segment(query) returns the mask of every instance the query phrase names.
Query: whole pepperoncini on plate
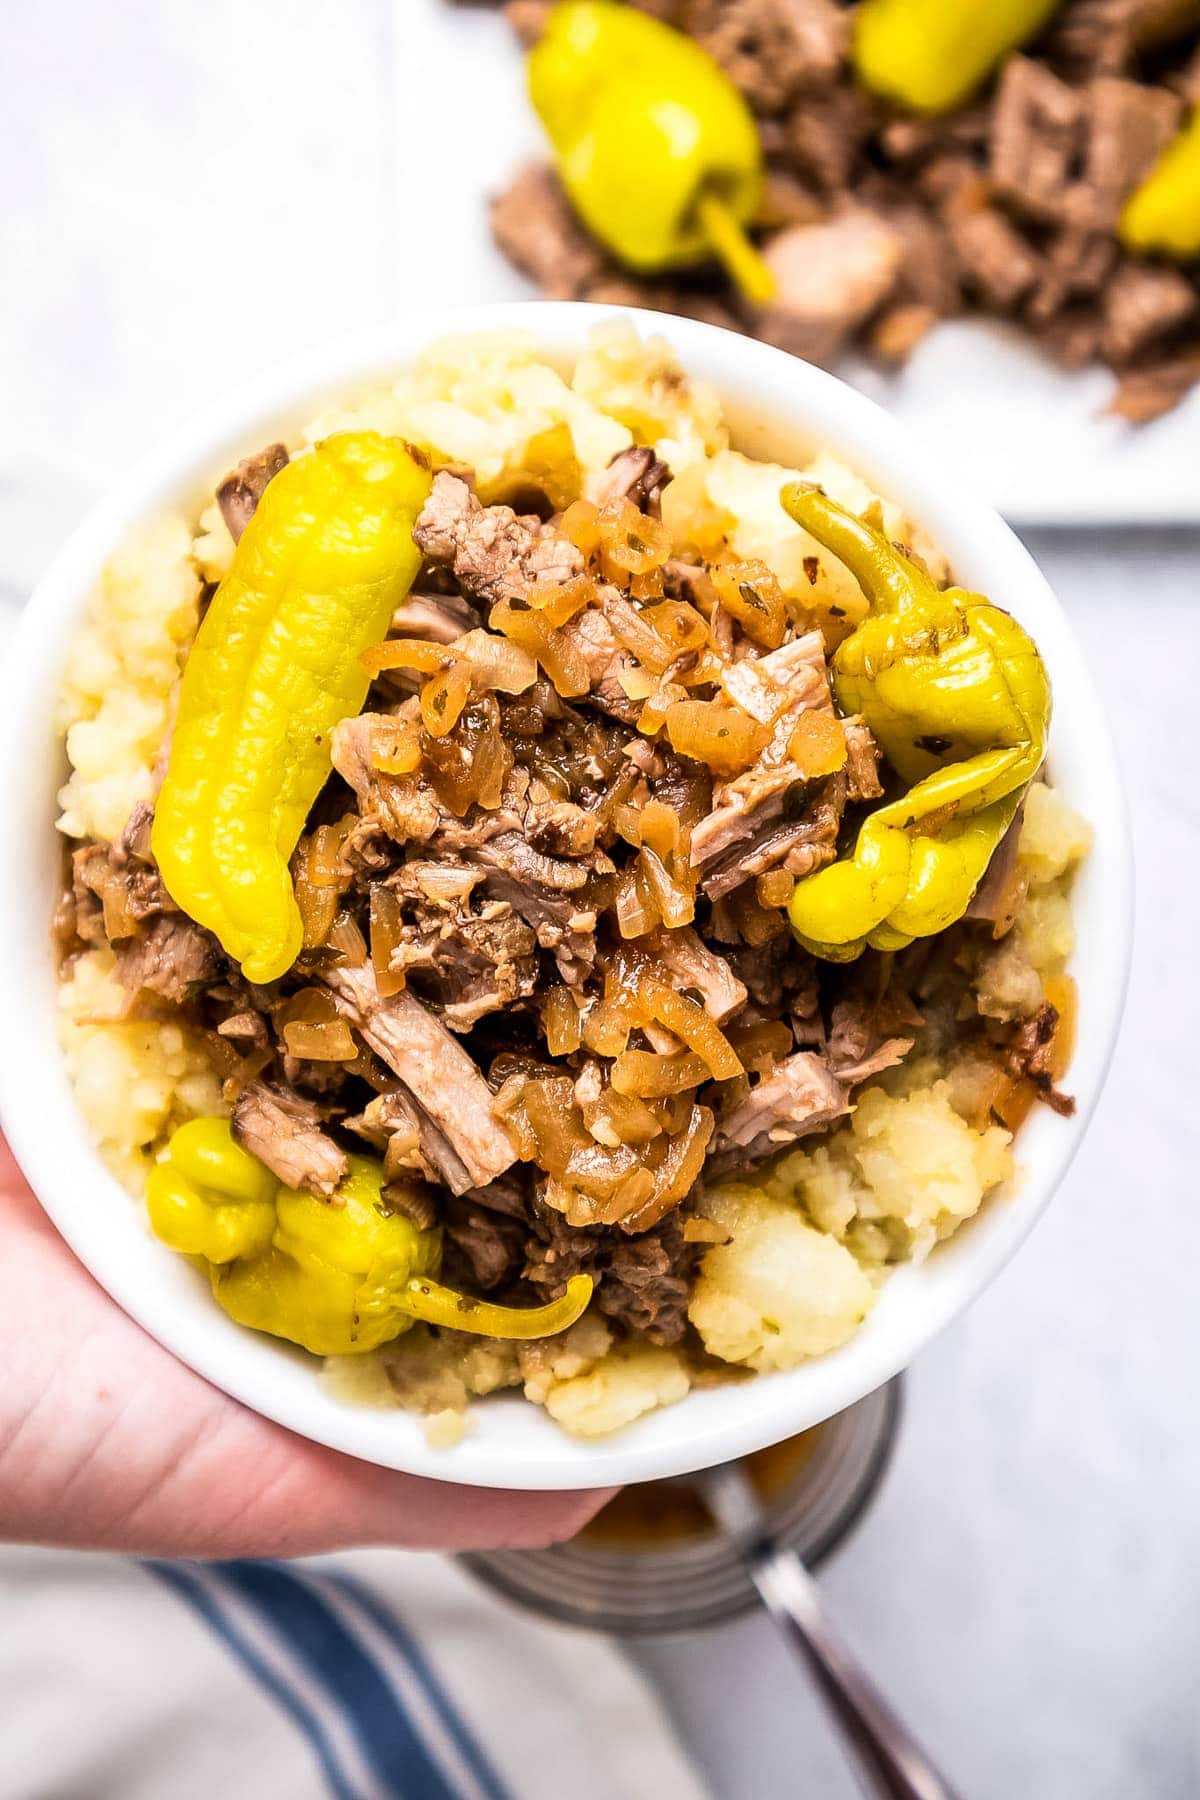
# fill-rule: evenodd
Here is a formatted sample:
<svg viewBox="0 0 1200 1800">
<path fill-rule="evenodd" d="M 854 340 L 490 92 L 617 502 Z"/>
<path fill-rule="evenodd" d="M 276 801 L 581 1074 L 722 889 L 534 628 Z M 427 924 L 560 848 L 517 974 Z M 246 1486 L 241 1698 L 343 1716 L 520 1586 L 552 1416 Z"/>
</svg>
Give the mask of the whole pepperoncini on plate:
<svg viewBox="0 0 1200 1800">
<path fill-rule="evenodd" d="M 866 87 L 914 112 L 931 115 L 950 112 L 967 100 L 1005 56 L 1035 35 L 1056 11 L 1061 0 L 864 0 L 855 16 L 854 59 L 857 73 Z"/>
<path fill-rule="evenodd" d="M 627 266 L 643 274 L 696 264 L 715 256 L 752 303 L 765 304 L 774 293 L 774 278 L 745 233 L 763 192 L 763 158 L 757 127 L 743 96 L 708 53 L 683 33 L 617 0 L 560 0 L 528 60 L 529 95 L 552 143 L 564 189 L 587 228 Z"/>
<path fill-rule="evenodd" d="M 400 441 L 363 431 L 333 436 L 283 468 L 269 483 L 210 605 L 184 667 L 166 775 L 157 800 L 150 844 L 169 894 L 185 913 L 214 932 L 250 982 L 265 983 L 286 973 L 301 948 L 302 928 L 288 863 L 310 808 L 330 773 L 330 739 L 335 724 L 361 710 L 370 683 L 359 656 L 385 633 L 395 606 L 408 590 L 421 563 L 411 532 L 432 480 Z"/>
<path fill-rule="evenodd" d="M 963 915 L 1045 754 L 1051 707 L 1050 683 L 1036 646 L 1016 620 L 986 599 L 954 587 L 943 591 L 876 528 L 829 500 L 820 489 L 792 483 L 780 496 L 786 513 L 849 568 L 871 602 L 871 615 L 837 648 L 831 682 L 841 711 L 863 716 L 895 773 L 909 786 L 900 797 L 872 809 L 860 827 L 852 852 L 797 883 L 788 909 L 793 931 L 811 952 L 831 960 L 851 960 L 867 946 L 891 951 L 944 929 Z"/>
<path fill-rule="evenodd" d="M 1184 262 L 1200 256 L 1200 107 L 1197 108 L 1123 207 L 1117 233 L 1125 249 L 1142 254 L 1158 252 Z"/>
<path fill-rule="evenodd" d="M 227 1119 L 198 1117 L 174 1131 L 165 1158 L 150 1171 L 147 1199 L 151 1228 L 169 1247 L 203 1261 L 217 1302 L 238 1323 L 289 1340 L 320 1356 L 368 1352 L 394 1339 L 418 1319 L 470 1333 L 507 1338 L 544 1337 L 564 1330 L 581 1316 L 591 1298 L 591 1277 L 572 1276 L 562 1297 L 538 1307 L 516 1308 L 473 1299 L 435 1281 L 441 1262 L 441 1231 L 420 1228 L 388 1197 L 381 1164 L 367 1157 L 350 1156 L 349 1171 L 330 1201 L 285 1187 L 259 1160 L 235 1142 Z"/>
</svg>

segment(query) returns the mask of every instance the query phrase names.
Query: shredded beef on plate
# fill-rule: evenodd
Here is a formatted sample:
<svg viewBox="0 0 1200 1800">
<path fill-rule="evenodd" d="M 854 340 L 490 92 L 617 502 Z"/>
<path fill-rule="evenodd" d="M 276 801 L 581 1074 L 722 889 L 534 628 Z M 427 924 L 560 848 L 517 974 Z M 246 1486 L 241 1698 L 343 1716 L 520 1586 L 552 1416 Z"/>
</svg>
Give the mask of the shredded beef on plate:
<svg viewBox="0 0 1200 1800">
<path fill-rule="evenodd" d="M 833 0 L 630 0 L 696 39 L 740 88 L 757 118 L 768 174 L 757 227 L 779 291 L 758 313 L 713 278 L 713 270 L 644 278 L 618 266 L 577 220 L 552 169 L 527 165 L 491 201 L 491 226 L 499 247 L 548 297 L 634 304 L 707 318 L 753 333 L 811 361 L 830 362 L 855 345 L 886 366 L 904 361 L 939 319 L 976 314 L 1014 321 L 1068 368 L 1101 359 L 1119 376 L 1111 411 L 1139 424 L 1175 406 L 1200 379 L 1200 277 L 1195 266 L 1175 269 L 1128 255 L 1113 235 L 1121 208 L 1200 95 L 1200 8 L 1188 0 L 1070 0 L 1056 11 L 1042 35 L 1006 61 L 983 94 L 944 118 L 910 118 L 858 90 L 851 69 L 852 8 Z M 505 11 L 523 45 L 536 43 L 552 10 L 546 0 L 510 0 Z"/>
</svg>

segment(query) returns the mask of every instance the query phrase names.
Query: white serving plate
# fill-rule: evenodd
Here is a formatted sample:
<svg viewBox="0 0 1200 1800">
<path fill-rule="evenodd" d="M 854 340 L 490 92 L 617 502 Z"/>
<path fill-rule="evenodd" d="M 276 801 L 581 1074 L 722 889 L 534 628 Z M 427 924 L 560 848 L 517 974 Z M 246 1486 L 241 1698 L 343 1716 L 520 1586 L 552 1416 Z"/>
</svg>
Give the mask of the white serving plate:
<svg viewBox="0 0 1200 1800">
<path fill-rule="evenodd" d="M 1008 328 L 956 321 L 932 331 L 902 372 L 890 377 L 854 358 L 837 371 L 887 408 L 914 436 L 957 461 L 973 488 L 1011 521 L 1024 526 L 1200 524 L 1200 388 L 1170 415 L 1138 429 L 1104 413 L 1115 382 L 1104 369 L 1063 372 Z M 395 164 L 404 243 L 421 244 L 421 254 L 401 270 L 402 292 L 413 307 L 531 297 L 531 285 L 510 268 L 490 240 L 485 201 L 524 159 L 545 154 L 540 130 L 525 97 L 522 57 L 507 22 L 486 6 L 448 5 L 445 0 L 397 0 Z"/>
</svg>

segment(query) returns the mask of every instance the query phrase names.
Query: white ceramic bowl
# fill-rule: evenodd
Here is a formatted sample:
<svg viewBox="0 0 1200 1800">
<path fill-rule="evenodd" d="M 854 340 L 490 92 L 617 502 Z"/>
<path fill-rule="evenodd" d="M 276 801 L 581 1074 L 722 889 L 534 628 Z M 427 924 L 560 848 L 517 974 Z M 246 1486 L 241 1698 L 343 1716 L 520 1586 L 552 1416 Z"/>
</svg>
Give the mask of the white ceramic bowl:
<svg viewBox="0 0 1200 1800">
<path fill-rule="evenodd" d="M 12 642 L 0 684 L 0 766 L 6 770 L 6 798 L 0 813 L 0 1016 L 8 1022 L 0 1049 L 0 1119 L 26 1174 L 66 1241 L 117 1302 L 176 1356 L 245 1404 L 315 1440 L 390 1467 L 476 1485 L 560 1489 L 648 1479 L 706 1466 L 805 1429 L 846 1407 L 902 1369 L 1000 1270 L 1051 1199 L 1085 1130 L 1109 1062 L 1123 1002 L 1131 935 L 1131 856 L 1119 777 L 1106 723 L 1063 613 L 1033 561 L 1009 529 L 970 492 L 971 445 L 954 443 L 937 456 L 920 448 L 877 406 L 829 375 L 762 344 L 706 325 L 648 314 L 630 314 L 641 331 L 665 334 L 688 370 L 713 382 L 724 398 L 740 449 L 790 462 L 829 446 L 924 525 L 949 555 L 959 581 L 1011 610 L 1034 634 L 1052 674 L 1055 708 L 1050 763 L 1054 781 L 1095 826 L 1096 842 L 1075 889 L 1079 1036 L 1069 1084 L 1079 1103 L 1070 1120 L 1037 1108 L 1018 1140 L 1023 1179 L 920 1266 L 900 1268 L 888 1281 L 869 1320 L 843 1349 L 792 1371 L 696 1393 L 605 1441 L 574 1441 L 525 1400 L 506 1396 L 478 1405 L 476 1430 L 452 1451 L 432 1451 L 412 1415 L 349 1407 L 323 1391 L 310 1358 L 229 1322 L 191 1267 L 151 1238 L 139 1209 L 99 1160 L 75 1106 L 56 1040 L 50 917 L 60 866 L 53 797 L 64 767 L 52 721 L 65 648 L 103 561 L 133 522 L 178 503 L 197 504 L 223 470 L 332 395 L 365 385 L 410 361 L 430 340 L 451 330 L 527 327 L 551 356 L 571 354 L 606 308 L 543 302 L 486 306 L 407 319 L 316 349 L 215 406 L 145 460 L 72 539 L 32 597 Z"/>
</svg>

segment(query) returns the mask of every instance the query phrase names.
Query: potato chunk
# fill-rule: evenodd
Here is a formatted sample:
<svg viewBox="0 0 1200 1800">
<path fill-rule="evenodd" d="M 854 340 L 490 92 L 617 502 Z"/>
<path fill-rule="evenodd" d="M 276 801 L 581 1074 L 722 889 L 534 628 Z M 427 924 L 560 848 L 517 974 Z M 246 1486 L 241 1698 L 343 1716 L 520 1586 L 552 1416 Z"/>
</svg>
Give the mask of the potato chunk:
<svg viewBox="0 0 1200 1800">
<path fill-rule="evenodd" d="M 786 1369 L 838 1346 L 854 1332 L 873 1304 L 874 1288 L 849 1251 L 832 1237 L 810 1227 L 797 1209 L 750 1186 L 725 1186 L 707 1195 L 701 1210 L 730 1233 L 730 1241 L 705 1254 L 689 1308 L 689 1315 L 710 1354 L 760 1370 Z"/>
</svg>

